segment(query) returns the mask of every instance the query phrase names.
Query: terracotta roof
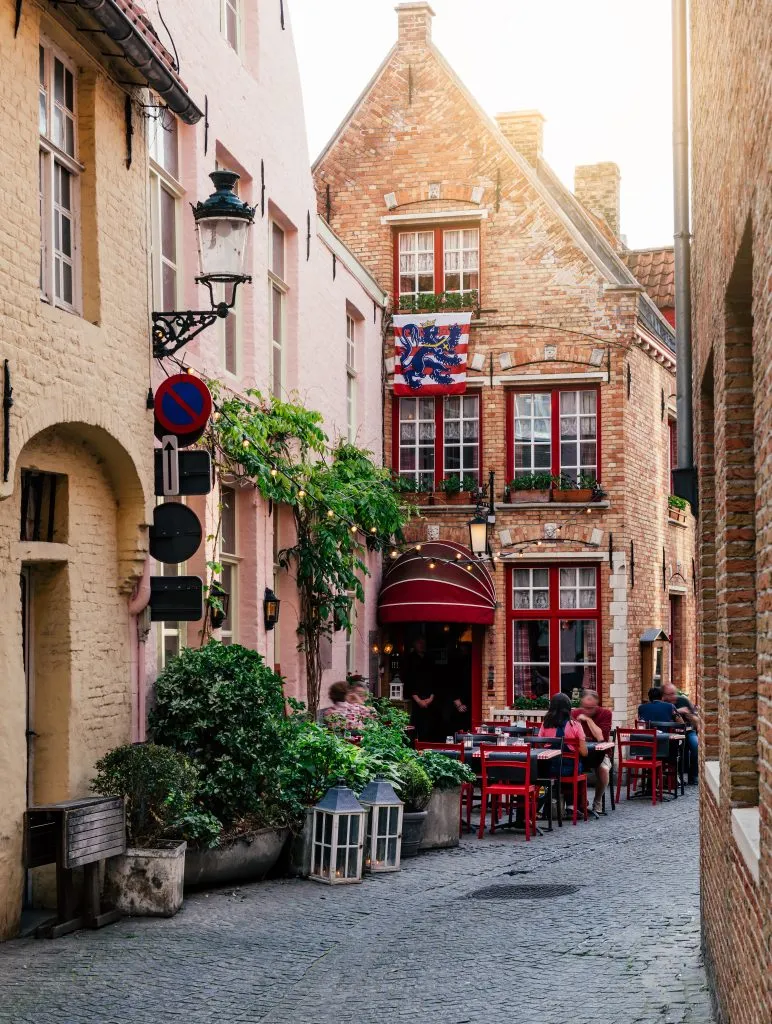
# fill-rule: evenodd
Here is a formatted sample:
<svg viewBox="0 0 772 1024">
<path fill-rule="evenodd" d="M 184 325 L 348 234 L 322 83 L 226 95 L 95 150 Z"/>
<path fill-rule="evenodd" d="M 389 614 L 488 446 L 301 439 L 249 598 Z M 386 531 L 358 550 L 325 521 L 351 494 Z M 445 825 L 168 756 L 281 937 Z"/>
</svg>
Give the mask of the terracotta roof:
<svg viewBox="0 0 772 1024">
<path fill-rule="evenodd" d="M 177 73 L 178 69 L 174 57 L 163 45 L 146 13 L 144 5 L 140 0 L 114 0 L 116 6 L 121 9 L 142 35 L 159 57 L 173 72 Z"/>
<path fill-rule="evenodd" d="M 672 247 L 656 249 L 629 250 L 619 253 L 630 270 L 660 309 L 673 307 L 675 303 L 674 296 L 674 252 Z"/>
</svg>

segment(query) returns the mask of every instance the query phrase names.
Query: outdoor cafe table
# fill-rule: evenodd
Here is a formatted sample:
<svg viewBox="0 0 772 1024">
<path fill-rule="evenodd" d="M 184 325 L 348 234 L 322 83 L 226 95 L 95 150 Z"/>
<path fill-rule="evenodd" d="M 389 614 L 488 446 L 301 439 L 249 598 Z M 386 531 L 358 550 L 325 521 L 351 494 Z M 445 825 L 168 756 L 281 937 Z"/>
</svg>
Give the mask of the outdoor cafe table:
<svg viewBox="0 0 772 1024">
<path fill-rule="evenodd" d="M 681 796 L 685 793 L 684 774 L 684 756 L 686 731 L 673 732 L 666 728 L 661 728 L 657 725 L 657 759 L 662 760 L 674 761 L 678 770 L 678 777 L 674 792 L 674 798 L 678 799 L 678 787 L 680 782 Z M 641 790 L 631 798 L 648 796 L 642 784 Z M 644 726 L 636 726 L 636 729 L 644 730 Z M 647 724 L 645 728 L 649 728 Z"/>
</svg>

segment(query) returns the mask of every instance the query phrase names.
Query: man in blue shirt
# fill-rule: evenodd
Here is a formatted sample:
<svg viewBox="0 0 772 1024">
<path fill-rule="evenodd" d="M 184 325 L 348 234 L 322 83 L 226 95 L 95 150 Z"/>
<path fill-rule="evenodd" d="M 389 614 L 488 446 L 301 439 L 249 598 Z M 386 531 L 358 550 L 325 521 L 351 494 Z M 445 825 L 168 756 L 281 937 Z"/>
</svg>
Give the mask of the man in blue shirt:
<svg viewBox="0 0 772 1024">
<path fill-rule="evenodd" d="M 675 705 L 663 700 L 663 690 L 658 687 L 652 687 L 648 692 L 649 702 L 640 704 L 638 710 L 638 719 L 650 724 L 668 724 L 674 721 L 681 722 L 680 717 L 676 717 Z"/>
</svg>

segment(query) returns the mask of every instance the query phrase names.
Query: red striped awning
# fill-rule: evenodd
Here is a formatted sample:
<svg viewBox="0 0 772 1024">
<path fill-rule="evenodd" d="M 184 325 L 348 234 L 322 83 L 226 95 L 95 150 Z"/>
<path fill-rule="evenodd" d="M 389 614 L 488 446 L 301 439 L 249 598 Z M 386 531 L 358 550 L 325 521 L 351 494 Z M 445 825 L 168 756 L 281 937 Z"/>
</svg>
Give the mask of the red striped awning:
<svg viewBox="0 0 772 1024">
<path fill-rule="evenodd" d="M 476 558 L 469 549 L 459 544 L 444 541 L 423 543 L 419 552 L 413 546 L 389 566 L 384 574 L 379 599 L 379 620 L 381 624 L 409 622 L 451 622 L 489 625 L 493 623 L 496 601 L 495 586 L 485 565 Z"/>
</svg>

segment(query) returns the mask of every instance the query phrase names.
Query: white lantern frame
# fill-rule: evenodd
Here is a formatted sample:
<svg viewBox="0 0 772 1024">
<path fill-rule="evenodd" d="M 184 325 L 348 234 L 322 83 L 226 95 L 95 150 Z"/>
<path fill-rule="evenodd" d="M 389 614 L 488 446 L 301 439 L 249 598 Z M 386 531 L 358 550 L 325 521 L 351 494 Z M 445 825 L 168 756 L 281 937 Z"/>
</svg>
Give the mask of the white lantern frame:
<svg viewBox="0 0 772 1024">
<path fill-rule="evenodd" d="M 404 806 L 391 785 L 380 776 L 367 785 L 360 795 L 359 802 L 368 810 L 367 825 L 367 836 L 365 848 L 364 870 L 370 873 L 382 873 L 400 870 Z M 382 856 L 378 856 L 382 849 Z"/>
<path fill-rule="evenodd" d="M 326 793 L 315 807 L 312 820 L 311 863 L 310 878 L 328 884 L 348 884 L 361 882 L 366 832 L 367 811 L 359 802 L 351 789 L 340 782 Z"/>
</svg>

